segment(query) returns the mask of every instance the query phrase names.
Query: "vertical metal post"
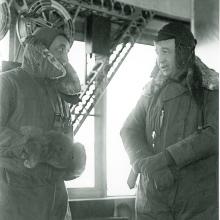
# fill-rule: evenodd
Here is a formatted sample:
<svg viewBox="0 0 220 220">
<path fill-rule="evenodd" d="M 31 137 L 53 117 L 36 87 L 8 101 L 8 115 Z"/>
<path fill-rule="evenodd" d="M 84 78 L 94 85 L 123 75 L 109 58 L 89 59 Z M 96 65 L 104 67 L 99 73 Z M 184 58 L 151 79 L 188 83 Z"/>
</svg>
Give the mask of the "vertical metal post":
<svg viewBox="0 0 220 220">
<path fill-rule="evenodd" d="M 103 95 L 95 107 L 95 115 L 99 115 L 100 116 L 95 118 L 95 147 L 95 174 L 96 186 L 99 190 L 100 188 L 101 197 L 105 197 L 107 193 L 107 184 L 106 163 L 106 105 L 107 99 L 106 90 Z M 97 62 L 101 61 L 106 62 L 107 57 L 103 56 L 96 55 L 95 57 L 96 61 Z M 106 75 L 105 71 L 103 68 L 103 75 Z"/>
</svg>

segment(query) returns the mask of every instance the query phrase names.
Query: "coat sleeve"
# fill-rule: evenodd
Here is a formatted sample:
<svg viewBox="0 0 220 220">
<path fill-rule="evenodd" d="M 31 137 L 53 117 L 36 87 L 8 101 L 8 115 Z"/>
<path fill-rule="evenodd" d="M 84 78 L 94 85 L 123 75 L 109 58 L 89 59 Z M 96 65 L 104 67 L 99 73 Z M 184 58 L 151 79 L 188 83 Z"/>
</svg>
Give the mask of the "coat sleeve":
<svg viewBox="0 0 220 220">
<path fill-rule="evenodd" d="M 16 148 L 14 148 L 17 143 L 18 146 L 22 140 L 23 142 L 23 136 L 16 131 L 11 128 L 7 127 L 8 121 L 9 119 L 16 107 L 16 91 L 10 80 L 3 73 L 0 77 L 0 156 L 12 157 L 13 152 L 11 151 L 15 149 Z"/>
<path fill-rule="evenodd" d="M 73 179 L 77 177 L 75 170 L 69 169 L 57 169 L 50 166 L 46 164 L 40 164 L 36 167 L 31 169 L 25 168 L 23 164 L 23 160 L 18 157 L 27 139 L 23 133 L 8 126 L 8 121 L 16 108 L 16 87 L 13 83 L 7 76 L 3 74 L 4 75 L 0 75 L 0 167 L 2 166 L 11 170 L 19 172 L 22 175 L 29 175 L 35 178 L 42 179 L 43 181 L 47 180 L 51 182 L 54 182 L 61 179 L 69 179 L 67 180 Z"/>
<path fill-rule="evenodd" d="M 1 127 L 6 125 L 10 115 L 12 112 L 15 105 L 15 93 L 13 88 L 9 80 L 3 75 L 0 76 L 0 125 Z"/>
<path fill-rule="evenodd" d="M 120 132 L 121 137 L 126 151 L 129 157 L 131 164 L 137 160 L 138 159 L 153 155 L 153 153 L 149 146 L 146 136 L 146 132 L 145 134 L 146 128 L 146 113 L 145 104 L 147 97 L 143 96 L 142 96 L 137 103 L 135 107 L 126 120 Z"/>
<path fill-rule="evenodd" d="M 180 141 L 168 147 L 167 149 L 174 159 L 178 167 L 183 167 L 191 163 L 201 159 L 206 158 L 213 155 L 218 153 L 218 110 L 219 112 L 218 103 L 218 91 L 206 91 L 205 97 L 204 114 L 204 124 L 202 128 L 197 130 L 196 132 Z"/>
</svg>

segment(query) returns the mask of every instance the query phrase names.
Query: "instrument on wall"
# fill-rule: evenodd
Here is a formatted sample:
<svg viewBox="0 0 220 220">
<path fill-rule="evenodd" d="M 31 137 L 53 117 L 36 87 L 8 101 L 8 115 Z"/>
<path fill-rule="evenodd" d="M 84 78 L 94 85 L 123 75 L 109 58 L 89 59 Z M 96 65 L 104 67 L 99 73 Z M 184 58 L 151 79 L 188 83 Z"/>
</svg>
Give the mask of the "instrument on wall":
<svg viewBox="0 0 220 220">
<path fill-rule="evenodd" d="M 7 33 L 9 29 L 11 21 L 10 7 L 10 3 L 6 0 L 0 0 L 0 40 L 2 40 Z"/>
<path fill-rule="evenodd" d="M 33 33 L 37 28 L 42 27 L 46 27 L 53 28 L 51 27 L 59 28 L 63 28 L 70 37 L 72 39 L 74 35 L 74 24 L 72 20 L 72 18 L 68 11 L 57 1 L 53 0 L 47 0 L 43 1 L 39 0 L 38 1 L 34 1 L 30 6 L 22 10 L 19 11 L 21 11 L 18 17 L 16 24 L 16 29 L 18 38 L 21 44 L 23 43 L 25 38 L 29 35 Z"/>
</svg>

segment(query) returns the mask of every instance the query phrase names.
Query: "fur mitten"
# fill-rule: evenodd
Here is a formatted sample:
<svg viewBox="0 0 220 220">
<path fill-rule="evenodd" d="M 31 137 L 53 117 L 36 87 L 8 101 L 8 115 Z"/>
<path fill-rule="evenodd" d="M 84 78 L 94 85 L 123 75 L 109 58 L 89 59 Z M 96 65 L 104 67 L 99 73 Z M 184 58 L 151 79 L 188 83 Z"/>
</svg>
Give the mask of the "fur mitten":
<svg viewBox="0 0 220 220">
<path fill-rule="evenodd" d="M 44 132 L 40 129 L 35 128 L 31 127 L 22 127 L 21 132 L 26 138 L 26 142 L 24 145 L 21 157 L 24 159 L 24 166 L 28 168 L 33 168 L 40 163 L 46 163 L 50 165 L 55 168 L 66 170 L 77 173 L 77 175 L 81 174 L 85 167 L 86 157 L 85 150 L 83 145 L 79 143 L 74 143 L 69 137 L 62 133 L 56 131 L 52 131 Z"/>
</svg>

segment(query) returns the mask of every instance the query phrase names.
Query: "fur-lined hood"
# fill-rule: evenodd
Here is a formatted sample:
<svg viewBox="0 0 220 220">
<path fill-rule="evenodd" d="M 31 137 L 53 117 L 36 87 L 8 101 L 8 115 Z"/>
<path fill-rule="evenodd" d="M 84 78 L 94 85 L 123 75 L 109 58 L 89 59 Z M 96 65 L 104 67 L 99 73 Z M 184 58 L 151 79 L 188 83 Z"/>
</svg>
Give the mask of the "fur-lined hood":
<svg viewBox="0 0 220 220">
<path fill-rule="evenodd" d="M 26 39 L 25 44 L 24 56 L 23 58 L 22 67 L 27 73 L 31 75 L 35 78 L 39 78 L 49 80 L 54 83 L 57 89 L 62 93 L 68 95 L 74 95 L 80 92 L 81 88 L 79 79 L 76 72 L 73 68 L 69 62 L 64 66 L 58 61 L 42 43 L 33 36 L 31 36 Z"/>
</svg>

